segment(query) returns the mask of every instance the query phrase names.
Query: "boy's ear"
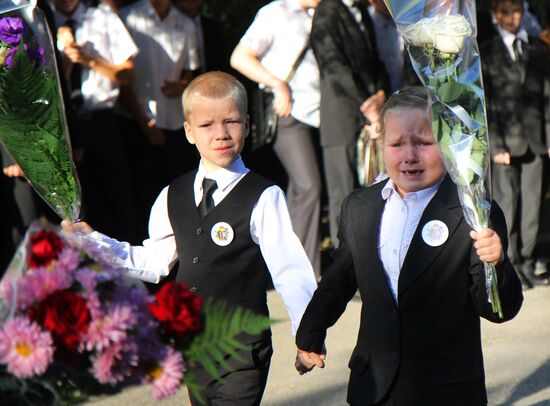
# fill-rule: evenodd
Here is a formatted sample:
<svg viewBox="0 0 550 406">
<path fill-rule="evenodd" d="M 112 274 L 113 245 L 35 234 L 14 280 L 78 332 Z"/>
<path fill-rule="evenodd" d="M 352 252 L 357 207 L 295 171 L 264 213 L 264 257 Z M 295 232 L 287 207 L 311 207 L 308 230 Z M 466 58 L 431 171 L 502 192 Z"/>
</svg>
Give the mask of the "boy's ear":
<svg viewBox="0 0 550 406">
<path fill-rule="evenodd" d="M 192 129 L 190 125 L 187 121 L 184 121 L 184 126 L 185 134 L 187 139 L 190 144 L 195 144 L 195 142 L 194 137 L 192 133 Z"/>
</svg>

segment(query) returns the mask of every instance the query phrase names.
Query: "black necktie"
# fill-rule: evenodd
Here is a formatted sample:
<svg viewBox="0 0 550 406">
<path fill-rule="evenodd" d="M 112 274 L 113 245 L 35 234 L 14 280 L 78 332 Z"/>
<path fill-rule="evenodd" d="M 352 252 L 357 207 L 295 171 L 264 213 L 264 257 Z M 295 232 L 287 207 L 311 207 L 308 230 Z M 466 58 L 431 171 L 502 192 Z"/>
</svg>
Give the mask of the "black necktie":
<svg viewBox="0 0 550 406">
<path fill-rule="evenodd" d="M 198 206 L 199 210 L 200 216 L 203 217 L 215 206 L 214 201 L 212 196 L 218 186 L 216 181 L 212 179 L 204 178 L 202 183 L 203 189 L 203 197 Z"/>
<path fill-rule="evenodd" d="M 515 38 L 513 44 L 513 50 L 515 58 L 515 62 L 519 64 L 523 63 L 523 53 L 521 47 L 522 46 L 521 42 L 522 41 L 517 38 Z"/>
<path fill-rule="evenodd" d="M 72 67 L 70 78 L 71 100 L 75 108 L 80 107 L 83 103 L 81 90 L 82 80 L 82 70 L 80 64 L 74 63 Z M 65 25 L 72 30 L 74 37 L 75 33 L 76 21 L 72 18 L 66 19 Z"/>
</svg>

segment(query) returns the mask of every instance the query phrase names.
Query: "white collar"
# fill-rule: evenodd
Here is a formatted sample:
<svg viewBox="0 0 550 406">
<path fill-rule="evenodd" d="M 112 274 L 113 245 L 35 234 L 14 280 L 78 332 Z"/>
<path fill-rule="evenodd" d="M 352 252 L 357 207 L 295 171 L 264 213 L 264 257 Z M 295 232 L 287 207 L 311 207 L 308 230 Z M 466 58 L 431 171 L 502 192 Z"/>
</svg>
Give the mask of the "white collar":
<svg viewBox="0 0 550 406">
<path fill-rule="evenodd" d="M 403 200 L 414 200 L 423 201 L 427 199 L 431 199 L 435 193 L 437 191 L 445 176 L 444 176 L 433 185 L 427 188 L 414 192 L 407 193 L 403 198 Z M 386 200 L 395 192 L 399 197 L 399 195 L 392 180 L 390 178 L 381 191 L 381 195 L 384 200 Z"/>
<path fill-rule="evenodd" d="M 245 167 L 244 163 L 240 155 L 226 168 L 220 168 L 212 172 L 208 172 L 201 161 L 199 164 L 198 170 L 195 179 L 195 185 L 202 185 L 202 182 L 205 177 L 215 180 L 219 190 L 223 191 L 244 174 L 248 173 L 249 169 Z"/>
<path fill-rule="evenodd" d="M 516 38 L 527 44 L 528 42 L 528 35 L 527 31 L 523 28 L 519 30 L 517 34 L 514 34 L 508 31 L 501 29 L 498 25 L 497 27 L 498 31 L 503 41 L 507 47 L 512 47 L 513 43 Z"/>
</svg>

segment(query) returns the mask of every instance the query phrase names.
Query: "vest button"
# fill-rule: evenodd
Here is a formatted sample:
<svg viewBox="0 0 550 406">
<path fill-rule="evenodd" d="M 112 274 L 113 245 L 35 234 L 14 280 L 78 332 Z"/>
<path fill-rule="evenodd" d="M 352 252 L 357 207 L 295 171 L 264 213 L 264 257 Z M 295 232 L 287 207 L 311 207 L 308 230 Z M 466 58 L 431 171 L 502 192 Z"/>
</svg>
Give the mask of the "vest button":
<svg viewBox="0 0 550 406">
<path fill-rule="evenodd" d="M 194 286 L 189 289 L 191 291 L 189 292 L 196 293 L 198 290 L 198 288 Z"/>
<path fill-rule="evenodd" d="M 199 227 L 199 228 L 196 229 L 196 235 L 201 235 L 203 231 L 203 229 Z"/>
<path fill-rule="evenodd" d="M 199 261 L 199 257 L 195 257 L 192 259 L 192 263 L 194 264 L 197 264 Z"/>
</svg>

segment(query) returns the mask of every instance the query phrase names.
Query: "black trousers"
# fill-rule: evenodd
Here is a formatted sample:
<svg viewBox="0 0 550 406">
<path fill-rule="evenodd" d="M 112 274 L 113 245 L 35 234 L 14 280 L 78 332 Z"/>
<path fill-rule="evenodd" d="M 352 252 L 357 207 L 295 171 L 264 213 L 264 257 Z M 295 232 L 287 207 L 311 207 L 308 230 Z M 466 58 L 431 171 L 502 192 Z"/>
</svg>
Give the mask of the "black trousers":
<svg viewBox="0 0 550 406">
<path fill-rule="evenodd" d="M 259 406 L 266 386 L 271 358 L 273 351 L 270 337 L 256 343 L 250 344 L 248 348 L 237 351 L 238 355 L 243 358 L 244 363 L 232 358 L 227 360 L 234 370 L 229 372 L 220 371 L 224 382 L 215 381 L 207 371 L 201 367 L 189 369 L 194 375 L 201 389 L 202 402 L 190 393 L 191 405 L 196 406 Z"/>
</svg>

